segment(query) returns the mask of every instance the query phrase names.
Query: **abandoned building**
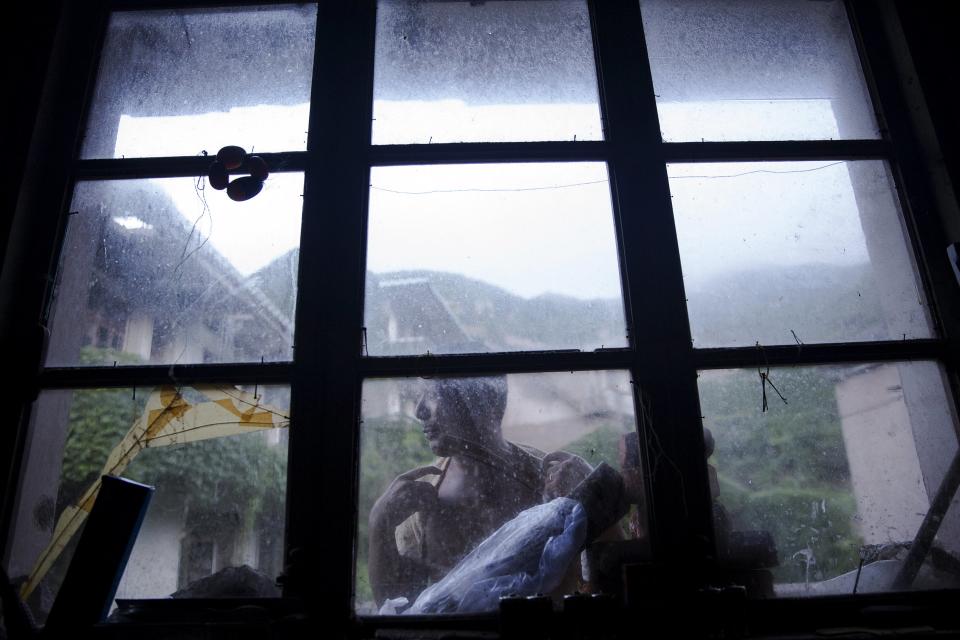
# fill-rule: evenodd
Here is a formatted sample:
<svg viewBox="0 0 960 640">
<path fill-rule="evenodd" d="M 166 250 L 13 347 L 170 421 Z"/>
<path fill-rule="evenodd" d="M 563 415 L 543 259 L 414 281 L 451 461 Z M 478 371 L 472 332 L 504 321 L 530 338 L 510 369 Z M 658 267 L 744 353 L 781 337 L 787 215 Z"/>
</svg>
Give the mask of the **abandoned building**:
<svg viewBox="0 0 960 640">
<path fill-rule="evenodd" d="M 196 633 L 268 636 L 557 638 L 813 636 L 856 627 L 863 633 L 960 634 L 960 429 L 957 342 L 960 308 L 957 97 L 945 81 L 957 52 L 944 8 L 899 0 L 328 0 L 306 3 L 103 0 L 87 3 L 51 0 L 7 32 L 19 100 L 6 110 L 0 329 L 12 394 L 2 441 L 3 626 L 9 636 L 94 626 L 98 637 L 196 637 Z M 106 492 L 103 475 L 148 485 L 149 505 L 97 557 L 88 540 L 111 525 L 94 507 Z M 103 612 L 66 605 L 60 592 L 76 594 L 76 567 L 86 567 Z"/>
</svg>

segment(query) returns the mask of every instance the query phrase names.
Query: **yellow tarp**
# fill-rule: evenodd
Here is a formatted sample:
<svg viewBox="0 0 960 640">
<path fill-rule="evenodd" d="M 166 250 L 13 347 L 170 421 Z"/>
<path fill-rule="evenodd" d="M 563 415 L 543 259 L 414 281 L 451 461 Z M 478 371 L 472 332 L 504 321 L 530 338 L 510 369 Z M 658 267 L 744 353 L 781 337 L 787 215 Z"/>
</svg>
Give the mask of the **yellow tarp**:
<svg viewBox="0 0 960 640">
<path fill-rule="evenodd" d="M 284 428 L 289 425 L 289 418 L 284 412 L 264 404 L 254 395 L 226 385 L 194 385 L 190 387 L 206 397 L 207 401 L 192 404 L 183 397 L 179 388 L 168 385 L 157 388 L 151 393 L 143 412 L 120 442 L 110 453 L 99 476 L 74 504 L 65 508 L 56 524 L 51 541 L 40 555 L 28 580 L 21 588 L 20 595 L 24 600 L 30 595 L 79 529 L 92 507 L 101 485 L 100 477 L 104 475 L 121 475 L 141 450 L 235 435 L 259 430 Z"/>
</svg>

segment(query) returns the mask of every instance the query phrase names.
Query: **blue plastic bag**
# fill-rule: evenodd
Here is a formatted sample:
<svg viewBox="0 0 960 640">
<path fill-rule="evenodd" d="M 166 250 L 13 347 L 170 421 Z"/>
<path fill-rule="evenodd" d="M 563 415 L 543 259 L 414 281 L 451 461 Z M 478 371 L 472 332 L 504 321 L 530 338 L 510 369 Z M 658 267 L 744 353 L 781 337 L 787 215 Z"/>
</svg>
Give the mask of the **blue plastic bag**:
<svg viewBox="0 0 960 640">
<path fill-rule="evenodd" d="M 503 525 L 463 558 L 443 579 L 424 590 L 405 614 L 471 613 L 497 610 L 500 597 L 513 594 L 523 596 L 550 592 L 557 588 L 586 542 L 587 528 L 587 514 L 579 502 L 565 497 L 561 497 L 525 510 Z"/>
</svg>

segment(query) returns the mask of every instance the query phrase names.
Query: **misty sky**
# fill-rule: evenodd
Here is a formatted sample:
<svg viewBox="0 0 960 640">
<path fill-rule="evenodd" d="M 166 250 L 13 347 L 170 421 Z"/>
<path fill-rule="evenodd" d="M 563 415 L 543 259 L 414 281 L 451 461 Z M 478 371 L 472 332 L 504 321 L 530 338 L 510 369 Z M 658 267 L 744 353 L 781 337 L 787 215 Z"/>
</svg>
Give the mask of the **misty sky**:
<svg viewBox="0 0 960 640">
<path fill-rule="evenodd" d="M 408 269 L 448 271 L 483 280 L 526 298 L 553 292 L 582 299 L 620 295 L 609 187 L 604 163 L 503 164 L 373 168 L 367 268 L 379 273 Z M 769 265 L 856 264 L 868 259 L 847 163 L 814 162 L 671 165 L 669 173 L 687 288 L 693 288 L 717 275 Z M 216 151 L 222 144 L 239 143 L 255 151 L 236 131 L 252 131 L 250 140 L 275 141 L 266 149 L 303 148 L 307 105 L 236 108 L 228 114 L 121 119 L 115 156 L 174 155 Z M 299 245 L 302 175 L 272 173 L 262 193 L 249 202 L 235 203 L 208 187 L 206 193 L 210 214 L 197 225 L 215 248 L 246 276 Z M 688 118 L 702 128 L 748 128 L 758 119 L 791 114 L 793 127 L 809 122 L 821 128 L 830 115 L 828 101 L 800 100 L 663 106 L 661 120 L 674 126 Z M 559 115 L 558 106 L 469 106 L 461 102 L 450 117 L 450 102 L 408 104 L 378 101 L 378 113 L 409 114 L 411 108 L 437 107 L 437 130 L 456 126 L 457 122 L 519 119 L 548 109 Z M 203 211 L 190 179 L 160 181 L 191 225 Z M 569 105 L 572 122 L 590 118 L 595 105 Z M 546 118 L 545 135 L 563 126 L 563 118 Z M 422 117 L 408 134 L 416 139 L 427 133 Z M 883 180 L 883 166 L 871 170 Z"/>
</svg>

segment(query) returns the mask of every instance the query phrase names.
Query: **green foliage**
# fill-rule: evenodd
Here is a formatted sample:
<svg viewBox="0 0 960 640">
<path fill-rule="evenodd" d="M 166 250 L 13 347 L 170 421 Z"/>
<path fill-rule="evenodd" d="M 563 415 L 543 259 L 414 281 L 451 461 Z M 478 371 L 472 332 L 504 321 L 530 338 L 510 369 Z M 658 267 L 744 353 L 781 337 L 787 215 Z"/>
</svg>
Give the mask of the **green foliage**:
<svg viewBox="0 0 960 640">
<path fill-rule="evenodd" d="M 619 444 L 623 431 L 613 426 L 603 426 L 581 437 L 563 448 L 564 451 L 578 455 L 595 467 L 603 461 L 615 468 L 619 468 Z"/>
<path fill-rule="evenodd" d="M 851 517 L 857 508 L 851 491 L 822 485 L 817 487 L 799 488 L 776 486 L 767 490 L 745 492 L 740 497 L 728 500 L 724 495 L 724 504 L 732 508 L 734 523 L 741 522 L 755 529 L 769 531 L 774 535 L 780 555 L 780 566 L 773 572 L 780 582 L 799 582 L 823 580 L 851 570 L 857 566 L 859 541 L 851 530 Z"/>
<path fill-rule="evenodd" d="M 286 477 L 286 456 L 284 447 L 264 447 L 262 434 L 245 434 L 153 449 L 143 450 L 123 475 L 134 480 L 164 488 L 164 492 L 180 494 L 189 510 L 190 525 L 200 531 L 212 531 L 228 523 L 250 527 L 266 517 L 272 520 L 282 518 Z"/>
<path fill-rule="evenodd" d="M 761 411 L 762 382 L 755 371 L 713 372 L 700 376 L 701 404 L 706 423 L 717 443 L 711 462 L 717 468 L 721 501 L 729 513 L 733 529 L 770 530 L 776 541 L 781 564 L 774 572 L 778 582 L 800 582 L 826 579 L 856 568 L 861 541 L 853 526 L 856 510 L 834 391 L 838 369 L 821 367 L 773 370 L 769 377 L 790 403 L 785 405 L 768 385 L 769 410 Z"/>
<path fill-rule="evenodd" d="M 122 475 L 126 478 L 156 486 L 166 493 L 181 496 L 188 510 L 190 527 L 201 530 L 224 526 L 225 520 L 242 520 L 245 525 L 282 519 L 286 480 L 286 450 L 284 446 L 264 447 L 261 434 L 247 434 L 142 450 Z M 117 445 L 143 411 L 150 390 L 143 390 L 134 396 L 130 388 L 78 390 L 74 392 L 69 414 L 70 426 L 65 444 L 57 513 L 77 499 L 99 475 L 111 450 Z M 102 362 L 104 358 L 119 359 L 120 354 L 104 354 L 104 350 L 84 348 L 81 359 Z"/>
<path fill-rule="evenodd" d="M 368 546 L 368 524 L 367 517 L 374 503 L 396 476 L 413 468 L 433 463 L 436 458 L 430 450 L 419 422 L 405 417 L 364 420 L 361 441 L 361 464 L 359 485 L 358 526 L 356 577 L 356 593 L 355 598 L 357 603 L 372 602 L 373 597 L 368 578 L 367 566 Z"/>
<path fill-rule="evenodd" d="M 91 483 L 99 476 L 109 453 L 120 440 L 143 410 L 146 398 L 142 396 L 134 400 L 130 389 L 97 389 L 93 390 L 80 390 L 73 392 L 69 415 L 69 428 L 65 443 L 57 505 L 57 516 L 67 506 L 77 500 Z M 116 350 L 85 347 L 80 352 L 79 361 L 80 365 L 95 365 L 110 361 L 126 364 L 138 364 L 139 357 Z"/>
</svg>

